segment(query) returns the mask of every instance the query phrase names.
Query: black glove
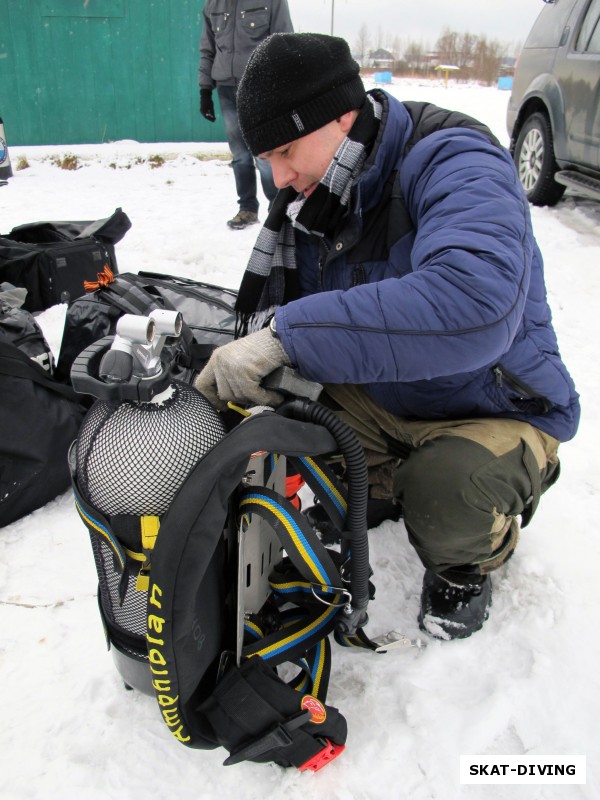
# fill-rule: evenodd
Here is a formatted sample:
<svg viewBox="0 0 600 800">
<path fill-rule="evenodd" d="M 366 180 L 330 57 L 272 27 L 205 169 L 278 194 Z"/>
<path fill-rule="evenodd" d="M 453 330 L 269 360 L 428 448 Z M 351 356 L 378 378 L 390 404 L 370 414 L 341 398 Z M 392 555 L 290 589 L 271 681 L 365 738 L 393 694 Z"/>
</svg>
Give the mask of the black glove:
<svg viewBox="0 0 600 800">
<path fill-rule="evenodd" d="M 200 114 L 213 123 L 216 119 L 212 97 L 212 89 L 200 89 Z"/>
</svg>

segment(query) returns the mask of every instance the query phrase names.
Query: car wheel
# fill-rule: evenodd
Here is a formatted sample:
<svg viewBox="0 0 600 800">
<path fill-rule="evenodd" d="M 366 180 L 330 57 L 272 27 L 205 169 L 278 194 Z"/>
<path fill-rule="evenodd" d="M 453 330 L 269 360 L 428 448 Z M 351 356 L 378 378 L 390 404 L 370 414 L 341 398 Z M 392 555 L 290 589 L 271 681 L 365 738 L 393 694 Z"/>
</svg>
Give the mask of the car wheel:
<svg viewBox="0 0 600 800">
<path fill-rule="evenodd" d="M 519 178 L 528 199 L 534 205 L 542 206 L 546 205 L 551 206 L 556 204 L 564 193 L 566 187 L 554 181 L 554 175 L 559 168 L 554 157 L 552 132 L 548 117 L 542 113 L 536 112 L 527 118 L 518 136 L 514 153 L 514 160 L 517 167 Z"/>
</svg>

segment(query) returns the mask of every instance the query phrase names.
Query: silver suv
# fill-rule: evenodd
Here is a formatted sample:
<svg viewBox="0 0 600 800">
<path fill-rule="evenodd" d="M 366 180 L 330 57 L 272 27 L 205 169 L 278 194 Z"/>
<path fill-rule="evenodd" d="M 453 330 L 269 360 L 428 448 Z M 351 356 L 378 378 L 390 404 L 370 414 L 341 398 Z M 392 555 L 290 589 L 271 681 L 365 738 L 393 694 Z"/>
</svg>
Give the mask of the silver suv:
<svg viewBox="0 0 600 800">
<path fill-rule="evenodd" d="M 518 61 L 507 113 L 507 127 L 511 140 L 510 147 L 523 186 L 530 202 L 536 205 L 555 205 L 568 187 L 579 194 L 600 200 L 600 0 L 543 0 L 546 4 L 542 9 L 527 39 Z"/>
</svg>

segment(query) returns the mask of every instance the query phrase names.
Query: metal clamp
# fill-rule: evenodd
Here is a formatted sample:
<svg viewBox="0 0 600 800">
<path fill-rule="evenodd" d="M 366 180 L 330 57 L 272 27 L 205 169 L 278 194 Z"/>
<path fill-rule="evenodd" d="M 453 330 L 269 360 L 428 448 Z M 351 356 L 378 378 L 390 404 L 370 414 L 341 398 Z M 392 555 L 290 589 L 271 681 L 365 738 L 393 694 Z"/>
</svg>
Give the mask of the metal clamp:
<svg viewBox="0 0 600 800">
<path fill-rule="evenodd" d="M 420 648 L 426 647 L 426 643 L 418 638 L 413 640 L 403 634 L 396 631 L 391 631 L 379 637 L 372 640 L 376 647 L 374 652 L 384 653 L 390 650 L 405 649 L 413 647 Z"/>
</svg>

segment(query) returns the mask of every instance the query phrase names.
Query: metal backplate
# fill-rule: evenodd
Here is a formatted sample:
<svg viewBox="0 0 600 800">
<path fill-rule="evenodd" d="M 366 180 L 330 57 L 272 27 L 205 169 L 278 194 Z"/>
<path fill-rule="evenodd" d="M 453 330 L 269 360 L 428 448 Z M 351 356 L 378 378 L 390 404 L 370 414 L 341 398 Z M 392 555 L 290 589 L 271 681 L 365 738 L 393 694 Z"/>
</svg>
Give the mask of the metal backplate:
<svg viewBox="0 0 600 800">
<path fill-rule="evenodd" d="M 259 613 L 271 592 L 268 578 L 271 571 L 283 558 L 283 549 L 279 539 L 269 524 L 256 514 L 245 514 L 240 520 L 238 532 L 238 574 L 237 639 L 236 658 L 239 666 L 244 634 L 244 622 L 247 614 Z M 275 458 L 264 451 L 251 455 L 244 481 L 247 486 L 268 487 L 285 498 L 286 468 L 286 459 L 282 456 Z"/>
</svg>

